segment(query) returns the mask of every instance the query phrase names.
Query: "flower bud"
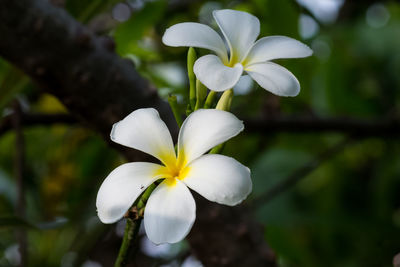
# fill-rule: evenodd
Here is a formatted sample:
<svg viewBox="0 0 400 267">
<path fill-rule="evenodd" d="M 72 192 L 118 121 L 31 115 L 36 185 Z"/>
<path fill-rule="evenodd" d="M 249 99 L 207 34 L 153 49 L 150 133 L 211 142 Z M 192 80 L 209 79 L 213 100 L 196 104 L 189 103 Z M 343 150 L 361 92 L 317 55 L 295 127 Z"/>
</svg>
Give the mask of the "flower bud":
<svg viewBox="0 0 400 267">
<path fill-rule="evenodd" d="M 228 89 L 230 90 L 225 91 L 222 95 L 217 104 L 216 109 L 227 111 L 229 111 L 230 110 L 233 96 L 233 89 Z"/>
</svg>

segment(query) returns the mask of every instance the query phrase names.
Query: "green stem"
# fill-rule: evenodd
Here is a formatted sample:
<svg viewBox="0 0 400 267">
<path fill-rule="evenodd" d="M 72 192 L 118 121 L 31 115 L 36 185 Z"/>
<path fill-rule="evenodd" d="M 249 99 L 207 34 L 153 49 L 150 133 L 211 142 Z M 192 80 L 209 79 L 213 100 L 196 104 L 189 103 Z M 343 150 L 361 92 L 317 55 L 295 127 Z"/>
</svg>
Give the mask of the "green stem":
<svg viewBox="0 0 400 267">
<path fill-rule="evenodd" d="M 187 104 L 187 107 L 185 112 L 186 116 L 189 116 L 193 111 L 191 108 L 190 104 Z"/>
<path fill-rule="evenodd" d="M 214 91 L 210 91 L 206 99 L 204 106 L 205 109 L 208 109 L 212 107 L 216 94 L 216 92 Z"/>
<path fill-rule="evenodd" d="M 139 211 L 144 208 L 151 194 L 157 186 L 160 183 L 156 182 L 152 184 L 145 190 L 145 191 L 139 199 L 138 203 L 137 201 L 137 206 L 136 206 Z"/>
<path fill-rule="evenodd" d="M 137 202 L 136 206 L 132 206 L 134 208 L 136 207 L 136 212 L 135 216 L 130 215 L 127 219 L 123 240 L 120 249 L 119 253 L 114 266 L 117 267 L 122 267 L 127 265 L 129 260 L 129 256 L 133 249 L 135 241 L 136 241 L 141 222 L 143 218 L 144 209 L 147 201 L 153 191 L 157 187 L 157 182 L 149 186 L 141 196 Z"/>
<path fill-rule="evenodd" d="M 193 69 L 194 64 L 197 58 L 197 56 L 194 48 L 190 47 L 188 51 L 187 60 L 187 67 L 189 82 L 190 87 L 189 90 L 189 102 L 192 110 L 194 110 L 196 102 L 196 78 Z"/>
<path fill-rule="evenodd" d="M 182 120 L 181 113 L 180 114 L 179 109 L 176 96 L 174 95 L 169 95 L 168 98 L 168 102 L 173 112 L 173 114 L 177 123 L 179 127 L 180 128 L 182 124 Z"/>
<path fill-rule="evenodd" d="M 216 146 L 210 150 L 209 154 L 220 154 L 223 149 L 225 145 L 225 143 L 221 143 L 223 144 L 220 144 Z"/>
<path fill-rule="evenodd" d="M 190 106 L 193 111 L 195 109 L 196 101 L 196 91 L 195 86 L 190 86 L 189 97 Z"/>
<path fill-rule="evenodd" d="M 207 88 L 198 80 L 196 80 L 196 102 L 195 109 L 193 110 L 197 110 L 203 106 L 205 99 L 207 95 Z"/>
<path fill-rule="evenodd" d="M 117 259 L 114 266 L 116 267 L 120 267 L 125 266 L 128 264 L 128 256 L 132 250 L 133 248 L 133 241 L 136 240 L 137 235 L 139 230 L 142 219 L 142 218 L 135 220 L 128 218 L 126 224 L 125 231 L 123 239 Z"/>
</svg>

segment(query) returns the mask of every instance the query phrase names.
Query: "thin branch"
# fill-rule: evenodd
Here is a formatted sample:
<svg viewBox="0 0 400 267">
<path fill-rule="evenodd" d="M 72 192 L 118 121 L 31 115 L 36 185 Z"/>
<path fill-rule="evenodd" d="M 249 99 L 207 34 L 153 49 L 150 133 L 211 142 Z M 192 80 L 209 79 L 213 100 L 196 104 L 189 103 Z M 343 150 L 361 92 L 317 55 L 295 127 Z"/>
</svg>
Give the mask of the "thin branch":
<svg viewBox="0 0 400 267">
<path fill-rule="evenodd" d="M 349 146 L 353 139 L 349 138 L 345 139 L 329 149 L 323 152 L 314 159 L 294 171 L 288 178 L 277 184 L 268 190 L 264 193 L 253 199 L 249 205 L 253 208 L 257 208 L 262 205 L 267 203 L 276 197 L 285 192 L 291 188 L 323 164 L 345 149 L 348 145 Z"/>
<path fill-rule="evenodd" d="M 331 118 L 301 117 L 297 116 L 287 117 L 282 116 L 278 117 L 272 117 L 261 119 L 245 119 L 246 132 L 261 133 L 265 134 L 281 132 L 304 133 L 327 132 L 336 132 L 348 134 L 359 137 L 378 136 L 384 136 L 382 137 L 392 136 L 396 137 L 400 135 L 400 121 L 393 119 L 368 120 L 353 118 Z M 62 124 L 74 124 L 79 122 L 72 115 L 63 113 L 52 114 L 38 113 L 21 113 L 21 119 L 25 127 L 40 125 L 46 126 L 59 123 Z M 12 113 L 2 118 L 0 122 L 0 136 L 8 131 L 13 129 L 12 122 Z"/>
<path fill-rule="evenodd" d="M 23 133 L 21 115 L 21 107 L 17 99 L 13 104 L 13 108 L 14 112 L 12 118 L 12 123 L 16 134 L 15 143 L 16 148 L 15 151 L 14 167 L 15 171 L 15 176 L 17 188 L 17 198 L 16 215 L 21 218 L 24 219 L 26 215 L 25 184 L 24 186 L 24 165 L 25 149 Z M 28 250 L 27 249 L 27 238 L 25 229 L 22 228 L 17 230 L 17 239 L 19 244 L 20 260 L 19 266 L 23 267 L 27 265 Z"/>
<path fill-rule="evenodd" d="M 350 118 L 328 118 L 306 117 L 269 117 L 261 119 L 251 119 L 245 120 L 246 131 L 266 134 L 278 132 L 292 132 L 296 133 L 303 132 L 337 132 L 349 134 L 356 137 L 377 136 L 400 136 L 400 121 L 395 119 L 388 118 L 382 119 L 369 120 Z"/>
<path fill-rule="evenodd" d="M 33 113 L 26 113 L 20 112 L 19 117 L 24 127 L 31 126 L 35 126 L 42 125 L 44 126 L 58 124 L 74 124 L 78 122 L 74 117 L 69 114 L 61 113 L 55 114 Z M 0 124 L 0 136 L 10 130 L 13 130 L 14 128 L 12 120 L 14 116 L 14 112 L 1 119 Z"/>
</svg>

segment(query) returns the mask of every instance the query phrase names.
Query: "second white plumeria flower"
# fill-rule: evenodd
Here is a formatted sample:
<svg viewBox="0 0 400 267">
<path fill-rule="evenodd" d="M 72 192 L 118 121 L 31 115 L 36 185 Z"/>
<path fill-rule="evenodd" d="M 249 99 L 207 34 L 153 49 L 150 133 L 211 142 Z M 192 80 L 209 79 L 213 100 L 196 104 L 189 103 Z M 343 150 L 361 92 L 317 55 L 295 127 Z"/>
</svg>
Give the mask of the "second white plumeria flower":
<svg viewBox="0 0 400 267">
<path fill-rule="evenodd" d="M 213 12 L 213 16 L 224 36 L 229 49 L 229 57 L 227 48 L 219 34 L 207 25 L 189 22 L 176 24 L 166 30 L 162 40 L 164 44 L 176 47 L 180 46 L 204 48 L 214 51 L 217 55 L 207 55 L 199 58 L 194 65 L 194 71 L 197 77 L 205 86 L 214 91 L 224 91 L 234 87 L 245 70 L 261 87 L 279 96 L 296 96 L 300 90 L 299 82 L 293 74 L 285 68 L 269 61 L 274 59 L 287 58 L 299 58 L 311 56 L 312 51 L 308 46 L 294 39 L 283 36 L 276 36 L 264 37 L 255 42 L 260 32 L 260 22 L 256 17 L 248 13 L 234 10 L 219 10 Z"/>
<path fill-rule="evenodd" d="M 212 109 L 201 109 L 194 112 L 185 120 L 181 128 L 178 139 L 178 155 L 176 155 L 172 139 L 167 127 L 155 109 L 150 108 L 136 110 L 121 121 L 115 124 L 111 133 L 111 139 L 115 142 L 147 153 L 159 159 L 163 165 L 144 162 L 134 162 L 121 165 L 109 174 L 101 186 L 98 193 L 96 203 L 99 218 L 104 223 L 113 223 L 121 219 L 134 202 L 146 188 L 158 179 L 165 178 L 150 195 L 144 213 L 144 226 L 149 239 L 156 244 L 165 243 L 174 243 L 183 239 L 189 232 L 195 220 L 196 205 L 188 187 L 209 200 L 222 204 L 233 206 L 243 201 L 252 190 L 252 183 L 250 177 L 250 170 L 231 157 L 214 154 L 204 154 L 209 150 L 235 136 L 244 129 L 243 123 L 232 114 L 224 111 Z"/>
</svg>

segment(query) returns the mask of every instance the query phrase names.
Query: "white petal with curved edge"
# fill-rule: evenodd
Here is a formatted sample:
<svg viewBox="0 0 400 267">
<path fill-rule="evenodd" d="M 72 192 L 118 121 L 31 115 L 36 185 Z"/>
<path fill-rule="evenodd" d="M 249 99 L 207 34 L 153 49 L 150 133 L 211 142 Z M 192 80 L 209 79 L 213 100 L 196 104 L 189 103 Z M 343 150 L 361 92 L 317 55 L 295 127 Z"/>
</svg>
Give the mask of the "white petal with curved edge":
<svg viewBox="0 0 400 267">
<path fill-rule="evenodd" d="M 289 71 L 283 67 L 274 63 L 270 62 L 262 63 L 253 64 L 247 67 L 246 70 L 249 75 L 263 88 L 279 96 L 297 96 L 300 90 L 300 85 L 296 77 Z"/>
<path fill-rule="evenodd" d="M 191 114 L 183 123 L 178 138 L 178 157 L 180 161 L 183 158 L 186 164 L 197 158 L 215 146 L 226 141 L 240 133 L 244 128 L 243 122 L 231 113 L 225 111 L 213 109 L 199 109 Z"/>
<path fill-rule="evenodd" d="M 186 185 L 177 179 L 172 186 L 170 181 L 163 181 L 152 193 L 146 205 L 144 216 L 144 226 L 148 237 L 152 242 L 157 244 L 166 243 L 175 243 L 181 241 L 189 232 L 195 220 L 196 214 L 196 206 L 192 195 Z"/>
<path fill-rule="evenodd" d="M 301 58 L 311 56 L 313 52 L 308 46 L 294 39 L 288 37 L 282 36 L 271 36 L 267 37 L 264 37 L 258 40 L 251 49 L 245 59 L 243 63 L 245 65 L 249 65 L 254 63 L 258 63 L 281 58 Z"/>
<path fill-rule="evenodd" d="M 236 64 L 233 68 L 225 66 L 217 56 L 213 55 L 207 55 L 199 58 L 195 63 L 193 69 L 196 76 L 205 86 L 211 90 L 216 91 L 224 91 L 229 89 L 233 87 L 238 81 L 243 71 L 243 66 L 240 64 Z"/>
<path fill-rule="evenodd" d="M 103 223 L 113 223 L 121 219 L 140 194 L 153 182 L 160 178 L 159 171 L 163 166 L 157 164 L 144 162 L 134 162 L 121 165 L 112 171 L 103 182 L 97 194 L 96 204 L 98 216 Z"/>
<path fill-rule="evenodd" d="M 182 180 L 187 186 L 207 199 L 218 203 L 232 206 L 240 203 L 249 195 L 252 190 L 252 182 L 250 176 L 250 170 L 245 166 L 234 159 L 226 156 L 215 154 L 209 154 L 201 156 L 188 165 L 189 170 L 187 176 Z"/>
<path fill-rule="evenodd" d="M 173 142 L 169 131 L 165 123 L 161 119 L 157 111 L 152 108 L 142 108 L 134 111 L 122 120 L 114 124 L 110 136 L 112 141 L 147 153 L 161 160 L 164 164 L 168 164 L 176 159 Z"/>
<path fill-rule="evenodd" d="M 167 29 L 162 38 L 163 43 L 166 45 L 176 47 L 182 46 L 187 47 L 193 47 L 204 48 L 209 49 L 217 53 L 223 60 L 223 61 L 227 61 L 227 50 L 225 45 L 222 39 L 218 33 L 214 30 L 208 26 L 203 24 L 197 23 L 187 22 L 185 23 L 181 23 L 174 25 Z"/>
<path fill-rule="evenodd" d="M 225 9 L 227 10 L 222 10 L 214 11 L 213 15 L 222 32 L 227 40 L 230 48 L 231 56 L 231 62 L 241 62 L 244 57 L 248 51 L 254 43 L 258 36 L 260 31 L 260 23 L 257 17 L 245 12 Z"/>
</svg>

